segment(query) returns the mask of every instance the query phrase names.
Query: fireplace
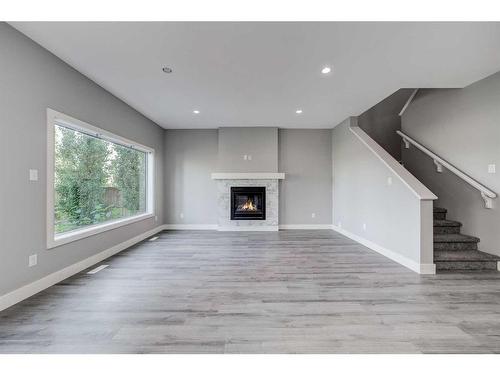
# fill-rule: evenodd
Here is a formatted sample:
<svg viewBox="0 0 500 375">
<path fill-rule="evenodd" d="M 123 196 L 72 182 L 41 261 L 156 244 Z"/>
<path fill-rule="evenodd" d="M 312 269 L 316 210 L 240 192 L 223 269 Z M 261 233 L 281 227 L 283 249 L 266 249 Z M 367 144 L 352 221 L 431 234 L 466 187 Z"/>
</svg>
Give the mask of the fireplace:
<svg viewBox="0 0 500 375">
<path fill-rule="evenodd" d="M 244 186 L 246 187 L 231 187 L 231 220 L 266 220 L 266 187 Z"/>
</svg>

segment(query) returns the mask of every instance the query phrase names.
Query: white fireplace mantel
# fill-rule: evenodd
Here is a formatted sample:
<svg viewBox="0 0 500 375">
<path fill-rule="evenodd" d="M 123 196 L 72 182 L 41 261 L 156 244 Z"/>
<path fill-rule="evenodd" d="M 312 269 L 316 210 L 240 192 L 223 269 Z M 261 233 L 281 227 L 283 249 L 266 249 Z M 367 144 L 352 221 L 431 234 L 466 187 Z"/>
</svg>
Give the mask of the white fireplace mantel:
<svg viewBox="0 0 500 375">
<path fill-rule="evenodd" d="M 211 178 L 215 180 L 225 180 L 229 179 L 233 180 L 252 179 L 264 179 L 269 180 L 276 179 L 280 180 L 285 179 L 285 173 L 275 173 L 263 172 L 265 173 L 257 172 L 251 173 L 212 173 Z"/>
</svg>

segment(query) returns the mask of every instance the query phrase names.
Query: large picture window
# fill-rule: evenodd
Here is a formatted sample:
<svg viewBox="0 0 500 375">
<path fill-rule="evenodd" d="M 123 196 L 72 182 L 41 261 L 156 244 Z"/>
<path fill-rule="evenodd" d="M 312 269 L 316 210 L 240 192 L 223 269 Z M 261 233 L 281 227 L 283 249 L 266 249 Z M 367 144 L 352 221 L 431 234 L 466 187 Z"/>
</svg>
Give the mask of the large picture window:
<svg viewBox="0 0 500 375">
<path fill-rule="evenodd" d="M 152 176 L 153 150 L 111 134 L 93 126 L 49 109 L 48 114 L 49 151 L 48 180 L 48 247 L 52 247 L 152 216 Z"/>
</svg>

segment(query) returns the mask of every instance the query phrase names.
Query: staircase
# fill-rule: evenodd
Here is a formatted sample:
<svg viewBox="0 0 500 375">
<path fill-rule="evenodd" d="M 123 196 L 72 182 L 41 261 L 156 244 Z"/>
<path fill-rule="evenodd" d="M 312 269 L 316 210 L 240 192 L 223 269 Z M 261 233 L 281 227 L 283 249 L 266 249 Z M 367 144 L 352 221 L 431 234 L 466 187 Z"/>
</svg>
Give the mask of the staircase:
<svg viewBox="0 0 500 375">
<path fill-rule="evenodd" d="M 479 251 L 477 244 L 481 239 L 463 234 L 460 233 L 462 223 L 446 219 L 447 210 L 443 208 L 434 207 L 434 261 L 437 271 L 481 271 L 486 270 L 497 271 L 500 258 L 496 256 Z"/>
</svg>

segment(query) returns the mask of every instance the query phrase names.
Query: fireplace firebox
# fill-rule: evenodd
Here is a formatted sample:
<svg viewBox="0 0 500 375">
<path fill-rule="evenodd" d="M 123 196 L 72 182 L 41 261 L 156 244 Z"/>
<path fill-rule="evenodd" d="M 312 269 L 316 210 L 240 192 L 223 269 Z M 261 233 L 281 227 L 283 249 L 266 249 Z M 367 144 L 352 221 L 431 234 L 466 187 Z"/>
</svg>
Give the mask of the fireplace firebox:
<svg viewBox="0 0 500 375">
<path fill-rule="evenodd" d="M 259 187 L 249 186 L 247 187 L 231 187 L 231 220 L 266 220 L 266 187 Z"/>
</svg>

